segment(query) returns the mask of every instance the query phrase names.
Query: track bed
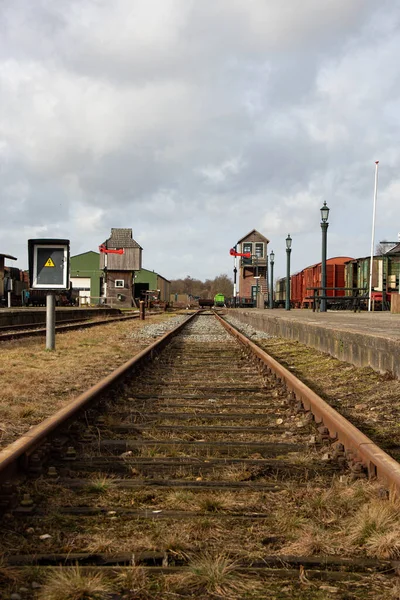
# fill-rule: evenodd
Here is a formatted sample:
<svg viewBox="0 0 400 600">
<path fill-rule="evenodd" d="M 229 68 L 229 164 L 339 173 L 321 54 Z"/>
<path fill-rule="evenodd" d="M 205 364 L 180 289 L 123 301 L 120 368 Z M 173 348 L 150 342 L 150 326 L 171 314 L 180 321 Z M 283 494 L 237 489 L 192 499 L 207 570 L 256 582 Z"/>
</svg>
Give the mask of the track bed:
<svg viewBox="0 0 400 600">
<path fill-rule="evenodd" d="M 29 598 L 74 598 L 55 594 L 66 591 L 68 580 L 98 577 L 97 587 L 104 590 L 81 598 L 199 598 L 344 599 L 395 598 L 396 581 L 391 551 L 378 553 L 363 527 L 363 519 L 378 531 L 383 510 L 393 527 L 400 512 L 395 500 L 389 504 L 385 490 L 348 469 L 344 452 L 329 450 L 329 437 L 318 431 L 312 419 L 288 393 L 284 385 L 258 365 L 249 354 L 210 314 L 196 317 L 158 356 L 134 377 L 48 443 L 46 453 L 39 451 L 30 457 L 30 475 L 20 480 L 19 495 L 23 502 L 6 512 L 1 541 L 4 554 L 4 588 L 8 593 L 26 587 Z M 15 583 L 10 575 L 17 566 L 24 573 Z M 59 569 L 49 570 L 62 564 L 64 580 L 59 580 Z"/>
</svg>

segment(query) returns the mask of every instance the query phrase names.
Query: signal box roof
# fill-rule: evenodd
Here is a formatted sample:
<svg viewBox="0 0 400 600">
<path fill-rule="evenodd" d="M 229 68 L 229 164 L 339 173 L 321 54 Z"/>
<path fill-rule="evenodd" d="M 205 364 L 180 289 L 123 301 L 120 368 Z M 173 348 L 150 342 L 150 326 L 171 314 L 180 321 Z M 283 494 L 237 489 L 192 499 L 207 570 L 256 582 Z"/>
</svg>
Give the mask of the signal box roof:
<svg viewBox="0 0 400 600">
<path fill-rule="evenodd" d="M 257 240 L 258 240 L 265 243 L 269 243 L 269 241 L 271 241 L 261 234 L 255 229 L 254 229 L 250 231 L 250 232 L 240 239 L 239 239 L 237 243 L 239 244 L 246 240 L 250 237 L 253 236 L 257 238 Z"/>
</svg>

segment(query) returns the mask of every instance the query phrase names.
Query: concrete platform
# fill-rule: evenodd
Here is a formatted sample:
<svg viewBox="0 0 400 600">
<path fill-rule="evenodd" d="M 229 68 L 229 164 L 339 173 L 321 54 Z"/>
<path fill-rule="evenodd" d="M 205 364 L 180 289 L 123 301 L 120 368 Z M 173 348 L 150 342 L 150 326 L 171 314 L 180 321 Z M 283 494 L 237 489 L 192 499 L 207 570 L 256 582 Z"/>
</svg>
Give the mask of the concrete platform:
<svg viewBox="0 0 400 600">
<path fill-rule="evenodd" d="M 46 324 L 46 308 L 40 307 L 41 308 L 25 307 L 12 309 L 4 308 L 0 309 L 0 326 L 5 326 L 25 324 Z M 120 314 L 119 309 L 103 308 L 56 307 L 56 322 L 78 319 L 89 319 L 98 316 L 103 317 Z"/>
<path fill-rule="evenodd" d="M 382 373 L 389 373 L 400 379 L 400 314 L 393 314 L 389 312 L 367 312 L 355 313 L 348 311 L 329 311 L 325 313 L 314 312 L 304 309 L 295 309 L 288 311 L 281 309 L 230 309 L 229 314 L 261 330 L 276 336 L 298 341 L 321 351 L 326 352 L 339 359 L 353 364 L 357 366 L 369 366 Z"/>
</svg>

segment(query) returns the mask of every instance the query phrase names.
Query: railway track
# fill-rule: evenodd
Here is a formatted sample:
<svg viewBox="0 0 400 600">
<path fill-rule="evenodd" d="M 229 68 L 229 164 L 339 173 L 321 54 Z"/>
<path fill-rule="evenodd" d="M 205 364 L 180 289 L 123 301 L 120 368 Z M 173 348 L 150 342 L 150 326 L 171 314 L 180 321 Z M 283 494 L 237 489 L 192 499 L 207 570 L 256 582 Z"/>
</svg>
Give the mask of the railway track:
<svg viewBox="0 0 400 600">
<path fill-rule="evenodd" d="M 31 431 L 0 454 L 0 502 L 4 512 L 1 545 L 4 554 L 0 567 L 0 578 L 7 593 L 43 600 L 81 598 L 275 598 L 279 599 L 366 598 L 395 598 L 397 565 L 390 555 L 378 557 L 363 541 L 362 515 L 371 520 L 372 510 L 388 512 L 386 487 L 368 482 L 365 467 L 396 485 L 396 464 L 381 466 L 379 449 L 374 448 L 375 464 L 363 462 L 363 454 L 356 452 L 350 423 L 342 431 L 340 418 L 316 403 L 315 394 L 270 360 L 266 365 L 263 353 L 224 325 L 212 314 L 204 313 L 188 320 L 59 413 Z M 92 595 L 65 595 L 71 586 L 92 586 Z M 315 424 L 310 407 L 324 426 Z"/>
<path fill-rule="evenodd" d="M 66 320 L 57 322 L 55 327 L 56 333 L 66 332 L 78 329 L 95 327 L 113 322 L 139 318 L 139 314 L 135 314 L 131 315 L 125 315 L 114 317 L 91 319 L 74 319 L 70 321 Z M 35 336 L 46 336 L 46 327 L 45 323 L 30 323 L 32 324 L 5 326 L 0 327 L 0 342 L 9 340 Z M 150 315 L 155 313 L 146 313 Z"/>
</svg>

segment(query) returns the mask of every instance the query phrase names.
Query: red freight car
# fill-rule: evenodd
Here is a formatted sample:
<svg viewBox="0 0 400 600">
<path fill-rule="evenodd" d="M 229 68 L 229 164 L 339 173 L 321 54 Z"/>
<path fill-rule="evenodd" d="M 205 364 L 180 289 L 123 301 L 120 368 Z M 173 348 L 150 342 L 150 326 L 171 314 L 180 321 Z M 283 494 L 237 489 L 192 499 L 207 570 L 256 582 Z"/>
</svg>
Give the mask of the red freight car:
<svg viewBox="0 0 400 600">
<path fill-rule="evenodd" d="M 321 273 L 321 262 L 304 269 L 303 284 L 303 300 L 300 306 L 307 307 L 313 307 L 314 288 L 322 288 Z M 344 264 L 348 261 L 353 259 L 347 257 L 335 257 L 326 260 L 326 288 L 345 288 L 345 269 Z M 346 295 L 346 290 L 341 290 L 327 289 L 326 294 L 328 298 L 333 298 L 342 297 Z"/>
<path fill-rule="evenodd" d="M 291 305 L 296 308 L 300 308 L 303 306 L 304 298 L 304 270 L 291 276 Z"/>
<path fill-rule="evenodd" d="M 292 307 L 297 308 L 313 308 L 314 298 L 314 294 L 319 295 L 322 286 L 321 279 L 321 263 L 316 263 L 291 276 L 290 297 Z M 326 262 L 326 288 L 345 288 L 345 263 L 354 259 L 340 256 L 328 259 Z M 279 306 L 284 306 L 286 293 L 285 282 L 285 277 L 276 282 L 276 304 Z M 327 289 L 328 302 L 328 306 L 332 307 L 335 303 L 335 298 L 351 295 L 351 291 Z"/>
</svg>

